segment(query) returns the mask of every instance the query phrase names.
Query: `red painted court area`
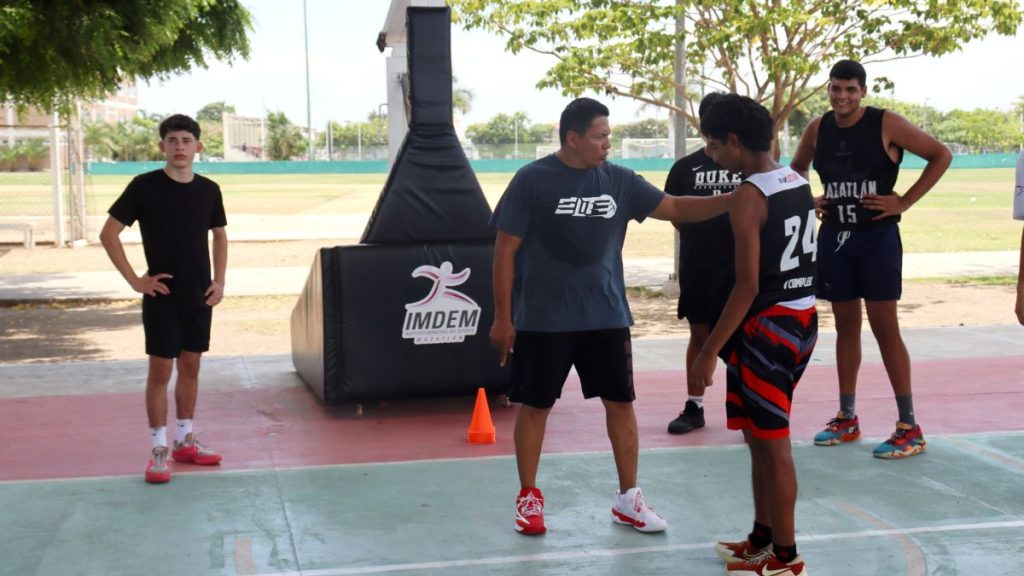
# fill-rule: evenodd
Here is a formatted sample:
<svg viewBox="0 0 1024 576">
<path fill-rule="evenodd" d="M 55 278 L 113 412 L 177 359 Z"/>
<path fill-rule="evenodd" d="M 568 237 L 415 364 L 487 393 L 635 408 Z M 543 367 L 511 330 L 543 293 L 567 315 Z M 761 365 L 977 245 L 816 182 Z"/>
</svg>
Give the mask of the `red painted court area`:
<svg viewBox="0 0 1024 576">
<path fill-rule="evenodd" d="M 212 468 L 175 464 L 175 473 L 306 467 L 327 465 L 512 455 L 512 431 L 517 407 L 503 407 L 499 397 L 490 397 L 490 411 L 498 432 L 496 445 L 469 445 L 465 439 L 475 398 L 368 403 L 358 416 L 354 406 L 322 407 L 296 377 L 294 386 L 201 392 L 197 425 L 204 442 L 224 454 L 223 465 Z M 0 420 L 7 427 L 4 446 L 0 453 L 0 481 L 141 475 L 149 448 L 141 387 L 139 392 L 10 398 L 0 400 Z M 1019 429 L 1021 359 L 1000 357 L 914 362 L 915 411 L 926 436 Z M 665 427 L 680 409 L 685 396 L 684 372 L 638 372 L 635 377 L 641 449 L 740 444 L 741 434 L 724 429 L 724 373 L 720 368 L 706 401 L 707 429 L 679 437 L 666 434 Z M 575 378 L 571 378 L 549 421 L 545 453 L 609 451 L 600 401 L 583 401 Z M 793 441 L 806 442 L 835 414 L 838 391 L 834 365 L 811 365 L 794 394 Z M 896 418 L 895 404 L 882 365 L 864 365 L 861 370 L 857 405 L 865 438 L 884 438 L 892 432 Z M 865 440 L 865 450 L 874 445 Z"/>
</svg>

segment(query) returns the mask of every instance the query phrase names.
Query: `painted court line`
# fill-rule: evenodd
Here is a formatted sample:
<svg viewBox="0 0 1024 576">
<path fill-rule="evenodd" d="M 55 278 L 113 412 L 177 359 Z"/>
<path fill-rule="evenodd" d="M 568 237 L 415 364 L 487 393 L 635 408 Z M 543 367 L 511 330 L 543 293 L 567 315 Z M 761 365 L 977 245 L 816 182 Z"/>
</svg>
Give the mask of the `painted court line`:
<svg viewBox="0 0 1024 576">
<path fill-rule="evenodd" d="M 909 534 L 901 533 L 892 537 L 898 543 L 906 560 L 906 576 L 926 576 L 926 566 L 924 554 L 920 547 Z M 894 526 L 858 507 L 846 502 L 838 502 L 837 507 L 848 515 L 880 529 L 892 529 Z"/>
<path fill-rule="evenodd" d="M 448 569 L 479 566 L 494 566 L 527 562 L 546 562 L 603 557 L 614 557 L 650 553 L 660 553 L 703 549 L 711 550 L 716 543 L 705 543 L 577 551 L 458 560 L 358 567 L 265 573 L 259 576 L 341 576 Z M 855 532 L 800 536 L 799 542 L 828 541 L 839 539 L 903 536 L 917 534 L 972 531 L 976 530 L 1013 529 L 1024 528 L 1024 520 L 938 526 L 926 526 L 902 529 L 898 528 L 870 530 Z"/>
<path fill-rule="evenodd" d="M 944 439 L 975 454 L 1020 470 L 1024 470 L 1024 463 L 1003 453 L 997 452 L 972 441 L 952 436 L 943 438 Z"/>
</svg>

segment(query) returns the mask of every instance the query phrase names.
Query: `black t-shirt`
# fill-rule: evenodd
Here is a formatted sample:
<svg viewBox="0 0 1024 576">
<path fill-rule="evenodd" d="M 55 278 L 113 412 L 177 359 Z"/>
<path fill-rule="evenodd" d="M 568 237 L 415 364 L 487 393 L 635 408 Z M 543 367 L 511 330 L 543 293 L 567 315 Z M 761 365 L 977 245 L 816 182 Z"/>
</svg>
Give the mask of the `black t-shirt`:
<svg viewBox="0 0 1024 576">
<path fill-rule="evenodd" d="M 828 211 L 825 223 L 836 229 L 845 230 L 868 228 L 882 223 L 891 224 L 899 221 L 899 216 L 892 216 L 876 221 L 871 219 L 882 212 L 863 207 L 859 201 L 864 194 L 891 195 L 898 177 L 899 161 L 893 162 L 882 144 L 882 124 L 885 110 L 868 106 L 860 120 L 852 126 L 843 128 L 836 125 L 834 112 L 830 111 L 823 115 L 818 129 L 813 166 L 820 178 L 824 191 Z M 903 160 L 901 149 L 899 160 Z"/>
<path fill-rule="evenodd" d="M 733 263 L 733 239 L 728 212 L 703 222 L 675 224 L 680 234 L 679 277 L 683 279 L 685 270 L 689 274 L 703 274 L 710 270 L 725 266 L 731 270 Z M 701 149 L 678 160 L 670 170 L 665 186 L 665 192 L 675 196 L 696 196 L 709 197 L 732 191 L 743 181 L 740 175 L 721 168 Z"/>
<path fill-rule="evenodd" d="M 147 266 L 147 274 L 168 273 L 174 278 L 162 280 L 171 290 L 171 297 L 155 297 L 187 305 L 205 305 L 205 292 L 211 284 L 211 271 L 208 233 L 210 229 L 227 226 L 221 191 L 215 182 L 196 173 L 190 183 L 177 183 L 161 169 L 137 176 L 130 183 L 108 211 L 111 216 L 126 226 L 139 222 Z"/>
</svg>

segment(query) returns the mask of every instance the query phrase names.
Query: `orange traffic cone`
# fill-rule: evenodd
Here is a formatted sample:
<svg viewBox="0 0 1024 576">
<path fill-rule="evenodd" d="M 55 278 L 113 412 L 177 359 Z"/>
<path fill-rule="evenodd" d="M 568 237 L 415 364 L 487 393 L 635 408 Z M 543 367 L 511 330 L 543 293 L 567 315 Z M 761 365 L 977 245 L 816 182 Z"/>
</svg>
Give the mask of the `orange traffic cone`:
<svg viewBox="0 0 1024 576">
<path fill-rule="evenodd" d="M 467 441 L 472 444 L 490 444 L 496 442 L 496 430 L 491 418 L 487 397 L 484 388 L 479 387 L 472 417 L 467 433 Z"/>
</svg>

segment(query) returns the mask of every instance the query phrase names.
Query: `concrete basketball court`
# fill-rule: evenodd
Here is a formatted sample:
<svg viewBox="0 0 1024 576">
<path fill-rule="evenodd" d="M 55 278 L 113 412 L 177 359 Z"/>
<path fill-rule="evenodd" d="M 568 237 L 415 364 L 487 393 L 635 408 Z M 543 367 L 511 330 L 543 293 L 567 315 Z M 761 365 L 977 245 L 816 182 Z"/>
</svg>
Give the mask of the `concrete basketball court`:
<svg viewBox="0 0 1024 576">
<path fill-rule="evenodd" d="M 644 535 L 610 521 L 611 494 L 617 486 L 599 402 L 583 402 L 574 378 L 551 416 L 539 480 L 547 501 L 547 535 L 527 538 L 512 531 L 517 484 L 511 438 L 515 410 L 492 396 L 491 409 L 499 440 L 491 446 L 465 443 L 473 398 L 381 403 L 326 408 L 317 404 L 294 372 L 289 357 L 209 357 L 205 362 L 197 423 L 205 441 L 225 454 L 223 466 L 209 468 L 177 464 L 171 484 L 150 487 L 141 478 L 148 447 L 141 383 L 145 361 L 0 366 L 0 575 L 219 574 L 334 576 L 348 574 L 653 574 L 720 575 L 725 567 L 711 549 L 716 540 L 744 537 L 752 520 L 748 458 L 739 433 L 724 430 L 723 372 L 708 394 L 708 428 L 679 438 L 664 433 L 666 424 L 680 408 L 684 381 L 681 338 L 635 341 L 637 408 L 641 432 L 641 485 L 650 502 L 672 525 L 664 534 Z M 908 330 L 904 333 L 914 360 L 915 406 L 930 445 L 926 454 L 900 462 L 872 459 L 870 449 L 892 431 L 896 409 L 873 341 L 866 335 L 858 403 L 865 438 L 833 449 L 813 446 L 809 440 L 835 412 L 834 335 L 825 331 L 795 398 L 793 436 L 800 486 L 797 510 L 798 544 L 812 575 L 885 574 L 928 575 L 1017 573 L 1024 562 L 1024 432 L 1021 425 L 1024 327 L 1007 325 Z"/>
</svg>

